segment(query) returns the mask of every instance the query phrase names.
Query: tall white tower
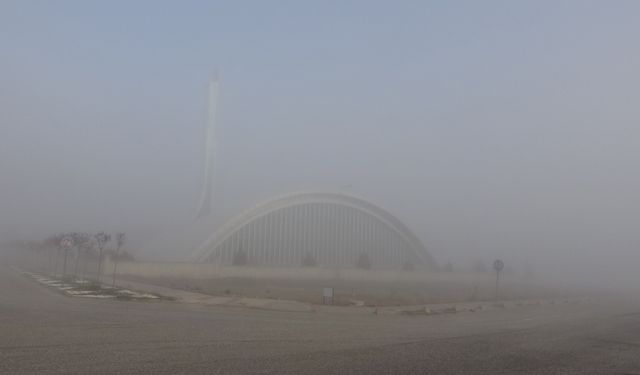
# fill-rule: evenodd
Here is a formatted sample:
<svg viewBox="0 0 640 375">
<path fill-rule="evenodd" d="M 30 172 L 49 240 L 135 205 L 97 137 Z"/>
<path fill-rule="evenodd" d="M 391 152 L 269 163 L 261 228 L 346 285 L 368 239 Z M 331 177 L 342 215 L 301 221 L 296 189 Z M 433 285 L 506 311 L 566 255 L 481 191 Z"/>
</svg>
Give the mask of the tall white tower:
<svg viewBox="0 0 640 375">
<path fill-rule="evenodd" d="M 213 200 L 215 171 L 215 132 L 217 112 L 218 91 L 219 81 L 216 73 L 213 78 L 209 83 L 209 92 L 208 115 L 205 139 L 205 153 L 204 176 L 202 184 L 201 196 L 196 215 L 196 219 L 209 215 L 211 212 Z"/>
</svg>

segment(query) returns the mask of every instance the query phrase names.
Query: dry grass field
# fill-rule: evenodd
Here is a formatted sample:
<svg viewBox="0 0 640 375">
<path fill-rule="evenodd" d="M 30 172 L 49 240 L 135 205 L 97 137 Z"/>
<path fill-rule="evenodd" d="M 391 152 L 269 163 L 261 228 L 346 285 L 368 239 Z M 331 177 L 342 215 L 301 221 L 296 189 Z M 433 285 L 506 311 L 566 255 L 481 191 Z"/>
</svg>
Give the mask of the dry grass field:
<svg viewBox="0 0 640 375">
<path fill-rule="evenodd" d="M 399 277 L 395 280 L 386 279 L 377 281 L 373 275 L 364 278 L 332 278 L 320 279 L 316 278 L 264 277 L 257 278 L 243 277 L 199 278 L 177 277 L 143 277 L 131 275 L 123 276 L 133 281 L 143 282 L 219 296 L 236 296 L 293 300 L 312 303 L 321 303 L 323 287 L 334 287 L 334 303 L 340 305 L 364 304 L 370 306 L 386 306 L 454 302 L 488 301 L 495 298 L 495 275 L 490 273 L 484 274 L 457 272 L 438 272 L 409 277 Z M 500 299 L 525 299 L 555 297 L 562 297 L 564 291 L 538 286 L 533 282 L 526 282 L 515 276 L 507 276 L 501 278 L 499 294 Z M 375 271 L 368 271 L 375 275 Z"/>
</svg>

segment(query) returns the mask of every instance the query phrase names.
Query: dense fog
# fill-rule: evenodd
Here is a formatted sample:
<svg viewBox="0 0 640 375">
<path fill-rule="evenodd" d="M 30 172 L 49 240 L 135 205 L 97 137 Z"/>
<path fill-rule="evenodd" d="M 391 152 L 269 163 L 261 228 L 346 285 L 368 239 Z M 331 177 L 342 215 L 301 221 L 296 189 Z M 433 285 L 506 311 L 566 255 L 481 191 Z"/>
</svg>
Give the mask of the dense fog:
<svg viewBox="0 0 640 375">
<path fill-rule="evenodd" d="M 640 2 L 418 2 L 382 5 L 376 2 L 319 2 L 312 6 L 295 3 L 140 2 L 46 2 L 2 1 L 0 13 L 0 240 L 38 240 L 60 231 L 127 231 L 131 253 L 146 259 L 183 259 L 193 249 L 158 245 L 193 222 L 203 178 L 208 81 L 217 69 L 220 83 L 211 232 L 238 213 L 267 198 L 296 191 L 338 191 L 364 198 L 395 214 L 418 236 L 439 263 L 467 269 L 474 261 L 500 258 L 520 273 L 527 263 L 538 273 L 574 280 L 630 286 L 639 283 L 640 233 L 637 228 L 640 209 L 640 142 L 638 97 L 640 56 L 638 45 Z"/>
</svg>

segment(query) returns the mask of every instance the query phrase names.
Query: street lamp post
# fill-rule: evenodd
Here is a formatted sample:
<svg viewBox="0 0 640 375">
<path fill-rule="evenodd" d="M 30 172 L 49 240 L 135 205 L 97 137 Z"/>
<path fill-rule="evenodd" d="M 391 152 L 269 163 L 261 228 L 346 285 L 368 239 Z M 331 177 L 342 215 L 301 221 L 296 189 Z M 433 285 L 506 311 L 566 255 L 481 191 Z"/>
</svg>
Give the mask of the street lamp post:
<svg viewBox="0 0 640 375">
<path fill-rule="evenodd" d="M 495 299 L 496 303 L 498 301 L 499 293 L 499 289 L 500 273 L 503 269 L 504 268 L 504 264 L 502 260 L 498 259 L 494 261 L 493 266 L 493 267 L 496 272 L 496 278 L 495 295 Z"/>
</svg>

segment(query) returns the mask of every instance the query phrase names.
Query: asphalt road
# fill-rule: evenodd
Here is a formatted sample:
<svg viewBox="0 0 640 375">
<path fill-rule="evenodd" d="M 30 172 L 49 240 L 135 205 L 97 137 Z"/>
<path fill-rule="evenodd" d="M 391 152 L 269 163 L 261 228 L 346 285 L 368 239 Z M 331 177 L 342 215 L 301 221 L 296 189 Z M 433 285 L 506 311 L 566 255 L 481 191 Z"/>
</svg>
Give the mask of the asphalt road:
<svg viewBox="0 0 640 375">
<path fill-rule="evenodd" d="M 5 266 L 0 266 L 0 374 L 364 374 L 640 374 L 640 307 L 629 304 L 565 304 L 525 307 L 502 310 L 432 316 L 380 316 L 356 314 L 278 312 L 203 306 L 170 302 L 130 302 L 67 297 L 45 287 Z"/>
</svg>

